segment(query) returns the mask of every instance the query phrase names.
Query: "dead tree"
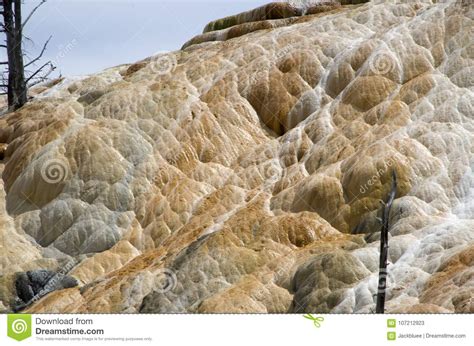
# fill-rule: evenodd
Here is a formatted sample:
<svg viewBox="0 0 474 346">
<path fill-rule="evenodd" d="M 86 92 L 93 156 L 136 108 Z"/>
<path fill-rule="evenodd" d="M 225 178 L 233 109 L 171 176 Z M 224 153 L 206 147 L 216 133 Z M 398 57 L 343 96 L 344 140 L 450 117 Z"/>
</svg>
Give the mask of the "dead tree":
<svg viewBox="0 0 474 346">
<path fill-rule="evenodd" d="M 388 246 L 389 223 L 390 211 L 397 192 L 397 179 L 395 169 L 392 173 L 392 185 L 386 202 L 382 202 L 382 225 L 380 239 L 380 248 L 379 271 L 378 292 L 376 302 L 376 313 L 384 313 L 385 307 L 385 301 L 387 277 L 388 253 L 389 244 Z"/>
<path fill-rule="evenodd" d="M 54 70 L 54 66 L 49 61 L 31 72 L 24 69 L 36 64 L 42 57 L 50 40 L 49 38 L 44 45 L 39 55 L 25 64 L 24 59 L 25 56 L 22 45 L 24 36 L 23 31 L 25 26 L 40 6 L 44 4 L 47 0 L 41 0 L 39 4 L 31 11 L 24 21 L 22 21 L 22 4 L 21 0 L 2 0 L 0 14 L 3 18 L 3 22 L 0 27 L 0 32 L 5 34 L 6 40 L 0 47 L 7 50 L 7 61 L 0 62 L 0 65 L 7 65 L 7 73 L 2 73 L 3 80 L 0 86 L 2 90 L 1 95 L 8 95 L 8 105 L 11 110 L 16 110 L 24 105 L 27 101 L 27 94 L 28 88 L 34 85 L 46 80 L 49 74 Z"/>
</svg>

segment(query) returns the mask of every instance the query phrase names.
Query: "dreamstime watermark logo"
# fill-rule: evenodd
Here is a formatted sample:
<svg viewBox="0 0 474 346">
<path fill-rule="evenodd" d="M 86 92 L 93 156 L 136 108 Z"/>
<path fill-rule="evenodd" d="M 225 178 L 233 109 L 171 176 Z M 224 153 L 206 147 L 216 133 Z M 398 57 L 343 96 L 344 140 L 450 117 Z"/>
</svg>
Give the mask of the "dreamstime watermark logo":
<svg viewBox="0 0 474 346">
<path fill-rule="evenodd" d="M 57 55 L 50 61 L 52 62 L 54 66 L 58 66 L 60 61 L 62 61 L 65 57 L 71 53 L 78 44 L 78 40 L 75 38 L 63 45 L 62 44 L 57 47 L 58 51 Z"/>
<path fill-rule="evenodd" d="M 389 169 L 390 168 L 395 165 L 395 161 L 401 163 L 407 166 L 409 165 L 408 159 L 404 155 L 406 150 L 401 150 L 401 152 L 395 154 L 383 163 L 383 167 L 377 170 L 374 175 L 369 178 L 366 183 L 360 186 L 359 193 L 364 194 L 370 190 L 372 186 L 374 186 Z"/>
<path fill-rule="evenodd" d="M 71 260 L 56 273 L 47 283 L 41 290 L 41 291 L 32 298 L 28 305 L 34 303 L 38 301 L 47 294 L 57 289 L 58 285 L 66 276 L 66 274 L 72 270 L 77 263 L 75 259 Z"/>
<path fill-rule="evenodd" d="M 258 82 L 267 79 L 268 73 L 265 68 L 260 69 L 260 68 L 254 72 L 246 76 L 245 85 L 244 83 L 245 86 L 242 92 L 242 95 L 246 96 L 255 86 L 257 86 Z"/>
<path fill-rule="evenodd" d="M 278 182 L 281 176 L 280 170 L 277 168 L 273 162 L 267 163 L 264 169 L 264 175 L 265 183 L 268 184 L 272 184 Z"/>
<path fill-rule="evenodd" d="M 177 277 L 175 273 L 171 270 L 167 268 L 161 268 L 157 273 L 155 277 L 157 289 L 155 290 L 160 293 L 165 293 L 171 291 L 176 287 L 177 283 Z"/>
<path fill-rule="evenodd" d="M 394 287 L 396 282 L 395 283 L 395 278 L 393 274 L 387 269 L 380 269 L 377 279 L 377 293 L 380 294 L 386 293 L 386 290 Z"/>
<path fill-rule="evenodd" d="M 290 275 L 290 272 L 292 268 L 292 263 L 288 262 L 282 262 L 284 263 L 279 263 L 278 268 L 275 273 L 272 282 L 276 283 L 281 280 Z M 263 286 L 253 295 L 256 301 L 263 301 L 268 293 L 268 289 L 264 286 Z"/>
<path fill-rule="evenodd" d="M 18 341 L 21 341 L 30 337 L 32 333 L 31 322 L 31 315 L 27 314 L 15 314 L 11 315 L 8 315 L 7 320 L 7 334 L 9 337 Z"/>
<path fill-rule="evenodd" d="M 395 61 L 391 55 L 389 53 L 385 52 L 381 52 L 376 54 L 370 59 L 369 64 L 369 68 L 371 72 L 377 75 L 385 75 L 393 71 L 395 67 Z"/>
<path fill-rule="evenodd" d="M 164 52 L 160 52 L 151 57 L 152 58 L 149 65 L 151 70 L 155 73 L 159 75 L 164 75 L 173 72 L 177 65 L 177 60 L 176 56 L 172 53 Z"/>
<path fill-rule="evenodd" d="M 68 178 L 69 174 L 69 165 L 67 161 L 59 159 L 50 159 L 45 161 L 42 165 L 41 170 L 41 176 L 43 180 L 49 184 L 57 184 L 62 182 Z"/>
</svg>

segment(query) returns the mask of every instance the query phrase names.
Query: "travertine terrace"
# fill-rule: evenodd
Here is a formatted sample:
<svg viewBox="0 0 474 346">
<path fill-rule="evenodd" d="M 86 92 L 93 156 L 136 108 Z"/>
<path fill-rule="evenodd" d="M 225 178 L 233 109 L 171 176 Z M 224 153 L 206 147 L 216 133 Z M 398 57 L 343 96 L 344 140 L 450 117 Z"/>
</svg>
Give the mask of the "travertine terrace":
<svg viewBox="0 0 474 346">
<path fill-rule="evenodd" d="M 67 271 L 80 285 L 52 292 L 27 308 L 29 312 L 111 312 L 115 313 L 216 312 L 373 312 L 377 290 L 380 204 L 389 191 L 393 169 L 400 184 L 391 214 L 387 301 L 387 312 L 474 312 L 474 81 L 473 2 L 468 0 L 375 1 L 329 1 L 302 9 L 298 4 L 281 6 L 281 12 L 251 12 L 209 24 L 203 34 L 187 42 L 182 50 L 151 57 L 137 63 L 111 68 L 95 75 L 61 80 L 38 93 L 24 108 L 0 118 L 0 169 L 3 179 L 0 184 L 0 308 L 9 311 L 15 295 L 14 273 L 40 269 Z"/>
</svg>

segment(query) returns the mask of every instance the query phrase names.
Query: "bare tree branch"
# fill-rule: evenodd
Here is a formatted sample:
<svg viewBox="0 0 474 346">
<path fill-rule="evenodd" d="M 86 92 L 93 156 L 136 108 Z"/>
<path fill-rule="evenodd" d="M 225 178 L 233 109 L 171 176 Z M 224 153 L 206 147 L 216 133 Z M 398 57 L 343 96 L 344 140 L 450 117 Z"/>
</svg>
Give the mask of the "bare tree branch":
<svg viewBox="0 0 474 346">
<path fill-rule="evenodd" d="M 33 64 L 42 58 L 43 55 L 46 49 L 48 44 L 52 37 L 53 36 L 50 36 L 43 46 L 43 47 L 39 55 L 34 59 L 25 65 L 25 68 Z"/>
<path fill-rule="evenodd" d="M 23 34 L 23 38 L 29 42 L 31 43 L 35 43 L 34 42 L 30 37 L 25 35 L 26 34 Z"/>
<path fill-rule="evenodd" d="M 40 7 L 46 2 L 46 0 L 42 0 L 41 3 L 36 6 L 30 13 L 24 22 L 23 21 L 22 27 L 25 27 L 28 22 L 32 16 L 39 8 Z"/>
<path fill-rule="evenodd" d="M 49 65 L 51 69 L 46 75 L 42 77 L 42 78 L 46 79 L 49 74 L 55 69 L 54 65 L 49 61 L 43 65 L 38 69 L 30 76 L 26 79 L 26 83 L 28 83 L 36 76 L 46 67 Z"/>
</svg>

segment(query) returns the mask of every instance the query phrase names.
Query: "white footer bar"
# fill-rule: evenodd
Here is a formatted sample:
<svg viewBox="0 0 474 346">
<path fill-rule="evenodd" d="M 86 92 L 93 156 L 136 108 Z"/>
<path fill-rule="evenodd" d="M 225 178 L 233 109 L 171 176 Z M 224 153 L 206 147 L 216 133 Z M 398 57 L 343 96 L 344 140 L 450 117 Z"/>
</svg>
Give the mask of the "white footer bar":
<svg viewBox="0 0 474 346">
<path fill-rule="evenodd" d="M 301 314 L 293 315 L 24 315 L 0 315 L 0 345 L 18 345 L 18 341 L 31 345 L 117 345 L 121 344 L 146 345 L 184 345 L 188 344 L 223 345 L 319 345 L 348 344 L 379 345 L 383 344 L 396 345 L 402 344 L 423 345 L 474 345 L 474 315 L 327 315 L 312 314 L 305 316 Z"/>
</svg>

